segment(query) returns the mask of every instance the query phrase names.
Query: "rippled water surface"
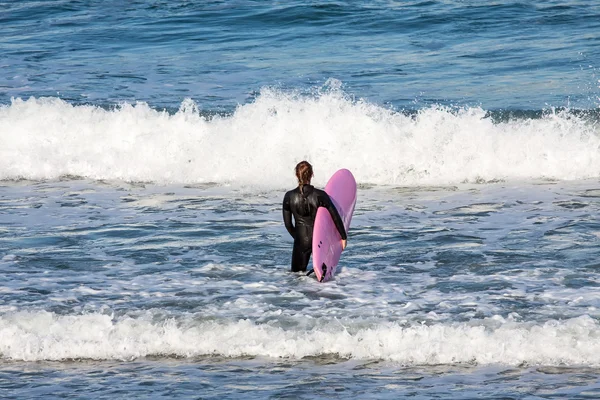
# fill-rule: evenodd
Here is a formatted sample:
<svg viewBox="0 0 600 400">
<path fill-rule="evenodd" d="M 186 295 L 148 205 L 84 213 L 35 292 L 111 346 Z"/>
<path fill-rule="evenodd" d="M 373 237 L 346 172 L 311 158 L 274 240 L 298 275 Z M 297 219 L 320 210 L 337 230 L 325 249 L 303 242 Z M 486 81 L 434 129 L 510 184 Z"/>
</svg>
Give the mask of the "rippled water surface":
<svg viewBox="0 0 600 400">
<path fill-rule="evenodd" d="M 95 384 L 99 397 L 125 393 L 132 396 L 161 395 L 192 396 L 195 390 L 207 390 L 206 397 L 351 396 L 395 397 L 401 394 L 434 397 L 456 390 L 465 398 L 490 393 L 491 386 L 504 395 L 595 397 L 598 359 L 598 245 L 600 226 L 595 217 L 599 207 L 600 185 L 597 181 L 407 187 L 362 186 L 346 253 L 334 281 L 319 285 L 314 278 L 288 272 L 291 244 L 280 221 L 281 190 L 216 185 L 168 186 L 82 181 L 5 183 L 1 190 L 3 272 L 8 278 L 2 288 L 1 323 L 4 385 L 14 396 L 76 393 Z"/>
<path fill-rule="evenodd" d="M 477 1 L 392 1 L 318 2 L 299 0 L 285 2 L 223 1 L 192 2 L 180 0 L 119 2 L 92 1 L 83 3 L 64 1 L 42 2 L 32 1 L 4 2 L 0 22 L 4 29 L 0 44 L 5 49 L 0 68 L 0 101 L 8 101 L 11 96 L 59 96 L 70 101 L 109 104 L 120 101 L 147 101 L 158 107 L 177 107 L 183 98 L 189 97 L 212 109 L 230 109 L 253 98 L 262 86 L 271 86 L 306 91 L 332 77 L 344 82 L 349 93 L 378 102 L 409 108 L 413 104 L 482 104 L 485 109 L 508 108 L 528 109 L 573 105 L 585 108 L 598 104 L 598 61 L 600 57 L 600 5 L 591 0 L 551 1 L 497 1 L 488 5 Z"/>
</svg>

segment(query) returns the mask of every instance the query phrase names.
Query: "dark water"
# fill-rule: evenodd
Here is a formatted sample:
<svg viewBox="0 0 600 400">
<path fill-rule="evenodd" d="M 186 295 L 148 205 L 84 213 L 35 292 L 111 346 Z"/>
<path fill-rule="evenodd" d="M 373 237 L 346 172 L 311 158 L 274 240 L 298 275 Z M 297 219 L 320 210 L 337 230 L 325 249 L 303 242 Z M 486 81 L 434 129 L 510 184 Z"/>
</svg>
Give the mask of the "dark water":
<svg viewBox="0 0 600 400">
<path fill-rule="evenodd" d="M 110 104 L 120 101 L 146 101 L 156 107 L 177 107 L 184 98 L 193 98 L 204 110 L 230 109 L 240 103 L 251 101 L 262 87 L 271 86 L 309 93 L 332 77 L 342 82 L 347 93 L 381 104 L 390 104 L 402 108 L 417 108 L 429 104 L 480 105 L 486 109 L 540 109 L 551 105 L 594 109 L 598 104 L 598 62 L 600 58 L 600 7 L 595 1 L 498 1 L 484 4 L 469 0 L 457 2 L 435 1 L 357 1 L 353 2 L 273 1 L 213 1 L 199 2 L 177 1 L 3 2 L 0 22 L 3 32 L 0 44 L 3 54 L 0 83 L 0 102 L 8 102 L 10 97 L 53 96 L 77 103 Z"/>
<path fill-rule="evenodd" d="M 344 361 L 332 363 L 317 361 L 294 362 L 269 360 L 224 360 L 216 358 L 185 361 L 105 362 L 53 363 L 49 362 L 25 366 L 9 363 L 0 370 L 0 377 L 18 373 L 21 378 L 4 387 L 6 398 L 40 397 L 147 398 L 257 398 L 342 398 L 355 397 L 391 399 L 401 397 L 421 399 L 444 398 L 468 399 L 472 398 L 539 399 L 579 398 L 584 399 L 596 398 L 600 393 L 597 380 L 598 370 L 588 368 L 550 367 L 528 368 L 493 367 L 477 368 L 465 366 L 403 367 L 380 362 L 368 362 Z M 352 375 L 352 386 L 343 378 Z M 38 385 L 41 379 L 45 385 Z"/>
</svg>

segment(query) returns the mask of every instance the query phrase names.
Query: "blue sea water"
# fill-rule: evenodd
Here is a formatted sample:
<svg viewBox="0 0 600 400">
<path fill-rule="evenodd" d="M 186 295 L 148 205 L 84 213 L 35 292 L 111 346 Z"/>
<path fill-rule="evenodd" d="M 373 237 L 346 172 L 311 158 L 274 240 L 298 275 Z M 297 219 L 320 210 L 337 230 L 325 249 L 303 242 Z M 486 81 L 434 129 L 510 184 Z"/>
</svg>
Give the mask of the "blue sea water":
<svg viewBox="0 0 600 400">
<path fill-rule="evenodd" d="M 0 398 L 418 398 L 588 399 L 600 397 L 600 220 L 600 5 L 593 1 L 246 1 L 178 1 L 0 1 Z M 317 187 L 339 168 L 350 168 L 359 182 L 358 200 L 346 249 L 334 280 L 320 285 L 314 278 L 289 272 L 291 241 L 281 222 L 281 196 L 295 185 L 293 166 L 304 158 L 313 163 Z"/>
</svg>

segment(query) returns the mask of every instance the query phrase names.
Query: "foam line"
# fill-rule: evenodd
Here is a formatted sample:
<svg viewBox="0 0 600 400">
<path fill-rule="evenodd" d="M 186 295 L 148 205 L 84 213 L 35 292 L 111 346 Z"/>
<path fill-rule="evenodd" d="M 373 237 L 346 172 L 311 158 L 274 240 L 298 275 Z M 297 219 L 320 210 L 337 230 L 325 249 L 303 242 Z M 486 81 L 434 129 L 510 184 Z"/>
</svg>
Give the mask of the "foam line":
<svg viewBox="0 0 600 400">
<path fill-rule="evenodd" d="M 288 329 L 265 324 L 258 324 L 248 320 L 202 322 L 193 316 L 181 317 L 177 320 L 159 320 L 151 315 L 114 319 L 104 314 L 70 315 L 61 316 L 45 311 L 7 314 L 0 317 L 0 352 L 3 359 L 34 361 L 42 360 L 89 359 L 132 359 L 148 356 L 172 356 L 191 357 L 204 355 L 281 357 L 295 359 L 311 356 L 334 354 L 344 358 L 389 360 L 411 365 L 426 365 L 464 363 L 518 365 L 524 363 L 536 365 L 600 365 L 600 327 L 596 321 L 587 316 L 561 321 L 549 321 L 545 323 L 499 321 L 495 318 L 467 323 L 404 326 L 391 322 L 374 323 L 323 321 L 314 330 Z"/>
</svg>

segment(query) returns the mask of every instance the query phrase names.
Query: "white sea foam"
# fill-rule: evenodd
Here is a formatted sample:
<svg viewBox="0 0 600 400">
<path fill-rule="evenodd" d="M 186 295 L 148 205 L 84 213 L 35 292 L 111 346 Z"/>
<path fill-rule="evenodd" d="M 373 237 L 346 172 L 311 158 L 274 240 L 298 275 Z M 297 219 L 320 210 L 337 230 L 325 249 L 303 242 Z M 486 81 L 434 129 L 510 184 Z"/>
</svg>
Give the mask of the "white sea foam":
<svg viewBox="0 0 600 400">
<path fill-rule="evenodd" d="M 359 182 L 382 184 L 432 184 L 501 179 L 514 180 L 535 178 L 580 179 L 600 176 L 598 127 L 566 113 L 551 114 L 540 119 L 524 119 L 494 124 L 479 107 L 454 112 L 438 107 L 423 109 L 413 118 L 364 101 L 350 101 L 340 92 L 331 92 L 308 98 L 265 89 L 255 102 L 241 106 L 230 116 L 202 117 L 192 100 L 185 100 L 174 115 L 152 109 L 145 104 L 124 104 L 111 111 L 92 106 L 74 106 L 56 98 L 14 99 L 10 105 L 0 106 L 0 179 L 53 179 L 63 175 L 73 175 L 96 179 L 110 179 L 167 183 L 228 182 L 247 184 L 285 185 L 294 184 L 292 168 L 301 159 L 309 159 L 316 168 L 315 183 L 323 184 L 331 173 L 342 166 L 351 169 Z"/>
<path fill-rule="evenodd" d="M 323 321 L 321 328 L 308 331 L 289 329 L 243 320 L 228 322 L 202 322 L 191 316 L 174 320 L 164 320 L 151 315 L 133 318 L 127 317 L 116 319 L 100 314 L 58 316 L 48 312 L 20 312 L 0 316 L 0 352 L 3 359 L 24 360 L 102 359 L 131 359 L 147 356 L 180 356 L 219 355 L 233 357 L 246 355 L 298 359 L 303 357 L 329 354 L 358 359 L 384 359 L 412 365 L 467 363 L 490 364 L 581 365 L 600 366 L 600 327 L 596 321 L 586 316 L 564 321 L 549 321 L 542 324 L 506 321 L 500 317 L 466 323 L 409 326 L 405 327 L 389 322 L 368 325 L 357 322 Z"/>
</svg>

